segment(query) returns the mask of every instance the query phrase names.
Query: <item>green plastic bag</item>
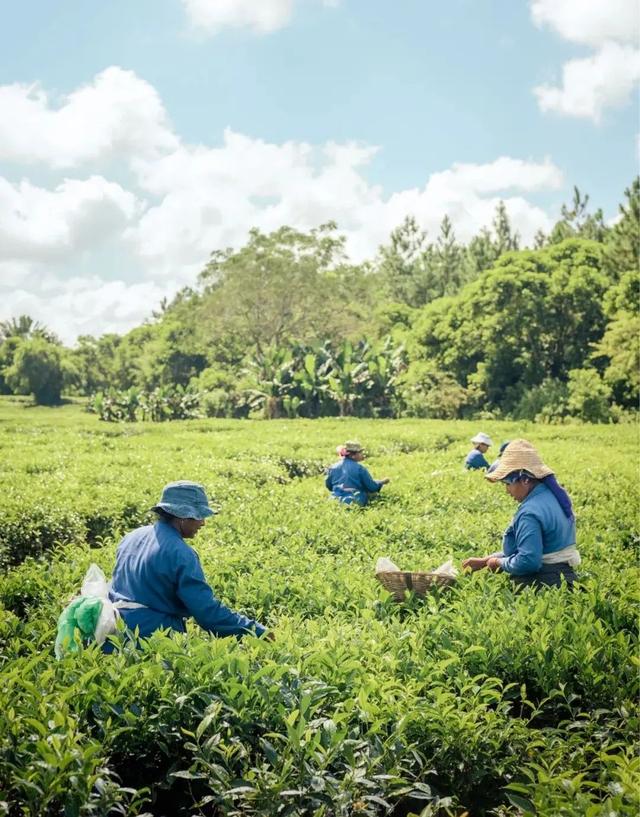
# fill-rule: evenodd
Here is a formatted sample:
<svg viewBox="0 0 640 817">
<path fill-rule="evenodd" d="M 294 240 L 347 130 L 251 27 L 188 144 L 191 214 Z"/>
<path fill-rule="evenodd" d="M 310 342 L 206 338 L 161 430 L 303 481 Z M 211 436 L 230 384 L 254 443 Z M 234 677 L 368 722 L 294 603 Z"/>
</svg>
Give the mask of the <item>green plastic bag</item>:
<svg viewBox="0 0 640 817">
<path fill-rule="evenodd" d="M 57 626 L 57 635 L 55 645 L 55 654 L 58 659 L 62 658 L 65 653 L 75 653 L 79 650 L 76 638 L 76 631 L 79 631 L 80 638 L 85 642 L 93 639 L 97 623 L 101 613 L 103 604 L 101 598 L 81 596 L 72 601 L 62 612 L 58 619 Z"/>
</svg>

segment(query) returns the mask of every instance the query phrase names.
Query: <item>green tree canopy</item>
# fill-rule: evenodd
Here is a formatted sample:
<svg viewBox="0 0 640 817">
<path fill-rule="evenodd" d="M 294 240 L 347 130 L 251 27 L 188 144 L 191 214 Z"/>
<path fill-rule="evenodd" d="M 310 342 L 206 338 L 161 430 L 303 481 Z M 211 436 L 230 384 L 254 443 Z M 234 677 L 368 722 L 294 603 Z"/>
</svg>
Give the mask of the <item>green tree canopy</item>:
<svg viewBox="0 0 640 817">
<path fill-rule="evenodd" d="M 577 239 L 569 240 L 542 250 L 507 253 L 483 276 L 463 289 L 458 296 L 442 299 L 425 308 L 414 324 L 411 349 L 413 357 L 432 360 L 440 371 L 452 373 L 461 385 L 474 387 L 483 393 L 488 405 L 509 408 L 519 399 L 523 390 L 539 384 L 547 377 L 567 379 L 570 369 L 581 368 L 593 342 L 601 337 L 606 319 L 603 306 L 603 298 L 608 282 L 602 271 L 604 249 L 596 243 Z"/>
<path fill-rule="evenodd" d="M 198 313 L 207 344 L 228 343 L 228 338 L 237 338 L 244 347 L 251 345 L 261 353 L 267 348 L 288 343 L 293 339 L 303 342 L 352 334 L 368 316 L 371 306 L 367 303 L 370 293 L 362 271 L 346 263 L 343 237 L 336 234 L 335 224 L 330 223 L 304 234 L 286 226 L 268 235 L 252 229 L 247 245 L 237 251 L 215 252 L 201 276 L 204 291 Z"/>
<path fill-rule="evenodd" d="M 60 346 L 40 337 L 20 341 L 15 353 L 12 365 L 6 370 L 5 375 L 9 384 L 15 391 L 33 395 L 36 403 L 42 405 L 54 405 L 60 402 L 65 379 L 72 372 L 65 360 L 65 350 Z"/>
</svg>

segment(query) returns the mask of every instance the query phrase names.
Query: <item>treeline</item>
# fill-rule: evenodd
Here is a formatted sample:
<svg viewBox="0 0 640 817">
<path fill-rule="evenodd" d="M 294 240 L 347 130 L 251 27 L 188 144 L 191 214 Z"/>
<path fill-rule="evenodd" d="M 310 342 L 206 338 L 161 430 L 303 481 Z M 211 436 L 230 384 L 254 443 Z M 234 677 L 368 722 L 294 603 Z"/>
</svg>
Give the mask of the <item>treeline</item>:
<svg viewBox="0 0 640 817">
<path fill-rule="evenodd" d="M 637 408 L 640 395 L 640 177 L 626 191 L 616 224 L 607 227 L 601 211 L 590 212 L 588 199 L 577 190 L 549 235 L 537 234 L 534 248 L 523 248 L 501 202 L 490 229 L 483 229 L 466 245 L 459 242 L 446 215 L 433 242 L 412 217 L 406 218 L 372 260 L 355 266 L 346 256 L 344 239 L 331 222 L 305 234 L 285 226 L 268 235 L 253 229 L 244 248 L 214 250 L 195 287 L 182 290 L 171 303 L 164 302 L 152 319 L 124 335 L 82 336 L 74 349 L 65 348 L 47 329 L 24 316 L 0 324 L 0 391 L 33 395 L 37 403 L 54 404 L 66 393 L 90 396 L 92 408 L 106 420 L 169 419 L 204 415 L 221 417 L 411 416 L 446 418 L 488 416 L 560 421 L 569 416 L 596 422 L 620 421 Z"/>
</svg>

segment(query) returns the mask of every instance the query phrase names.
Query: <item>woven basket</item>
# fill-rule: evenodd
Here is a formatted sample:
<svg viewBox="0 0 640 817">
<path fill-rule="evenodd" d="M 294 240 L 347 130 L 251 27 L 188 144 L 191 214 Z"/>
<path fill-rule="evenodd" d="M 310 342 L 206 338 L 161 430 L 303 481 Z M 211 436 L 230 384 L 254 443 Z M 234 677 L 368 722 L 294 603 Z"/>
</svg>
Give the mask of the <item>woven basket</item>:
<svg viewBox="0 0 640 817">
<path fill-rule="evenodd" d="M 413 591 L 420 596 L 424 596 L 426 592 L 436 587 L 445 587 L 453 585 L 456 581 L 455 577 L 446 576 L 430 572 L 414 572 L 395 571 L 391 572 L 376 572 L 376 577 L 387 590 L 394 595 L 395 601 L 402 602 L 405 598 L 405 590 Z"/>
</svg>

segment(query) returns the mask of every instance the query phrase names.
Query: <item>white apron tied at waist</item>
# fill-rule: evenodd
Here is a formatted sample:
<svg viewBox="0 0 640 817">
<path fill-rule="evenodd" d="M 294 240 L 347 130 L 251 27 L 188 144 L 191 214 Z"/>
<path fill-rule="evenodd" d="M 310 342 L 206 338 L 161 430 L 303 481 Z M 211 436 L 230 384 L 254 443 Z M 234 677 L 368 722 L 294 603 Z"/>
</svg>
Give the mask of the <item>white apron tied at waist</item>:
<svg viewBox="0 0 640 817">
<path fill-rule="evenodd" d="M 117 610 L 124 609 L 149 609 L 148 606 L 143 604 L 132 601 L 124 600 L 112 602 L 114 608 Z"/>
<path fill-rule="evenodd" d="M 577 567 L 581 562 L 581 558 L 578 550 L 575 545 L 572 545 L 557 551 L 551 553 L 543 554 L 542 559 L 543 564 L 552 564 L 567 563 L 572 567 Z"/>
</svg>

